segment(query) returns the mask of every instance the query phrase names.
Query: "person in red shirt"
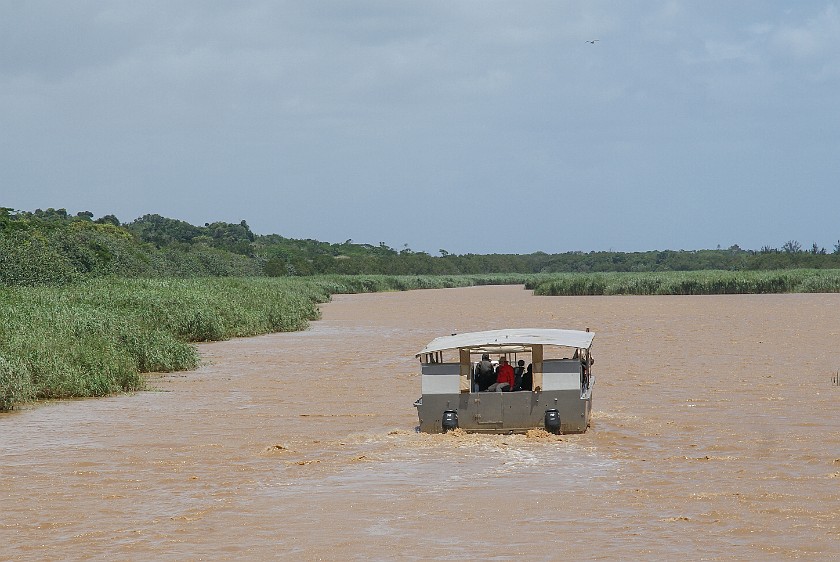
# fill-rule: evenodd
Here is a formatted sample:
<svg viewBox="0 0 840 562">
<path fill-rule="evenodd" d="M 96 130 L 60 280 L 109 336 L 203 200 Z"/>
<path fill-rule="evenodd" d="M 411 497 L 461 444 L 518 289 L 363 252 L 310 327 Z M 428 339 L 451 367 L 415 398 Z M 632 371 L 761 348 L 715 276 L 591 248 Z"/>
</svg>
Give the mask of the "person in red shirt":
<svg viewBox="0 0 840 562">
<path fill-rule="evenodd" d="M 499 365 L 497 373 L 496 383 L 489 386 L 487 390 L 500 392 L 506 390 L 510 390 L 513 388 L 515 377 L 513 368 L 508 364 L 507 359 L 502 355 L 499 360 Z"/>
</svg>

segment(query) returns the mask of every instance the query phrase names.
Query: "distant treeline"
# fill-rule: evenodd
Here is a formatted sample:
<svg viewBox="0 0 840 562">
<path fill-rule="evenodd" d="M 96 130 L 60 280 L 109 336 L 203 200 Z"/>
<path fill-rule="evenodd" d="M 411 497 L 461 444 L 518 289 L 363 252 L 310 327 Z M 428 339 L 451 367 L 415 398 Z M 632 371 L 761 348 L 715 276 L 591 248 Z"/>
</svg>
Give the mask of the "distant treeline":
<svg viewBox="0 0 840 562">
<path fill-rule="evenodd" d="M 381 243 L 377 246 L 352 242 L 334 243 L 286 238 L 277 234 L 255 235 L 244 220 L 239 223 L 214 222 L 199 226 L 153 214 L 123 224 L 112 214 L 98 218 L 86 211 L 71 214 L 63 209 L 38 210 L 31 212 L 0 208 L 0 285 L 58 285 L 82 279 L 109 276 L 136 278 L 175 277 L 244 277 L 248 276 L 289 277 L 331 274 L 354 275 L 428 275 L 647 272 L 721 270 L 840 269 L 840 241 L 829 251 L 814 244 L 808 250 L 792 239 L 780 248 L 765 247 L 759 250 L 744 250 L 735 245 L 727 249 L 632 252 L 583 252 L 515 254 L 452 254 L 441 248 L 438 255 L 414 251 L 407 247 L 397 250 Z"/>
</svg>

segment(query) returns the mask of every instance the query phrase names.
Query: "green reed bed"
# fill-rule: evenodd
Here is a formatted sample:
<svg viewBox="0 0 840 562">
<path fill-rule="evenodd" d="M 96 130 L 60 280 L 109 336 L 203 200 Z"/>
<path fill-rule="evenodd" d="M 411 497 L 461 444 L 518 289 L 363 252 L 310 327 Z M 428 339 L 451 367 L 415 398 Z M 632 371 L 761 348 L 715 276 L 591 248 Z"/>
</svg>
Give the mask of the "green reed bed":
<svg viewBox="0 0 840 562">
<path fill-rule="evenodd" d="M 97 396 L 138 389 L 143 386 L 142 372 L 184 370 L 198 366 L 198 352 L 189 342 L 217 340 L 277 331 L 301 330 L 318 315 L 317 303 L 327 299 L 328 295 L 312 284 L 293 280 L 212 278 L 208 279 L 129 280 L 123 279 L 99 280 L 72 286 L 0 289 L 0 304 L 4 317 L 0 330 L 0 410 L 10 410 L 15 404 L 34 399 Z"/>
<path fill-rule="evenodd" d="M 568 296 L 587 295 L 688 295 L 780 293 L 803 292 L 809 293 L 824 292 L 831 293 L 840 292 L 840 270 L 780 270 L 776 271 L 708 271 L 639 273 L 552 274 L 533 279 L 526 283 L 526 287 L 534 290 L 535 295 L 564 295 Z"/>
<path fill-rule="evenodd" d="M 328 294 L 352 294 L 372 292 L 403 291 L 408 290 L 453 288 L 480 285 L 507 285 L 524 284 L 535 277 L 534 275 L 522 274 L 486 274 L 484 275 L 422 275 L 406 276 L 384 275 L 327 275 L 308 278 L 314 284 Z"/>
<path fill-rule="evenodd" d="M 525 283 L 526 276 L 489 275 L 479 276 L 395 276 L 372 275 L 294 278 L 100 279 L 58 287 L 0 287 L 0 308 L 5 322 L 0 323 L 0 411 L 33 399 L 99 396 L 143 388 L 142 373 L 195 369 L 200 359 L 192 342 L 214 341 L 274 332 L 302 330 L 319 315 L 318 304 L 328 301 L 332 294 L 458 287 L 480 284 L 504 284 Z"/>
</svg>

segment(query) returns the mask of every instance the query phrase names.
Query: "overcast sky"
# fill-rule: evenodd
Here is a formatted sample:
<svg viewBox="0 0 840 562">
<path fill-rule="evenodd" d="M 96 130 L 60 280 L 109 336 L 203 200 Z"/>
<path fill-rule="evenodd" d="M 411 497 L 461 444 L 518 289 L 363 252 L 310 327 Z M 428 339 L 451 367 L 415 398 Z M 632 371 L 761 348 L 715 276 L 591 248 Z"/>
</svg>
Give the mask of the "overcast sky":
<svg viewBox="0 0 840 562">
<path fill-rule="evenodd" d="M 81 1 L 0 0 L 0 206 L 29 211 L 48 207 L 115 215 L 125 223 L 150 212 L 198 224 L 246 220 L 255 233 L 338 242 L 378 243 L 432 253 L 550 252 L 605 250 L 628 251 L 779 246 L 792 239 L 833 249 L 840 231 L 840 2 L 799 0 L 637 1 L 560 0 L 516 2 L 482 1 Z"/>
</svg>

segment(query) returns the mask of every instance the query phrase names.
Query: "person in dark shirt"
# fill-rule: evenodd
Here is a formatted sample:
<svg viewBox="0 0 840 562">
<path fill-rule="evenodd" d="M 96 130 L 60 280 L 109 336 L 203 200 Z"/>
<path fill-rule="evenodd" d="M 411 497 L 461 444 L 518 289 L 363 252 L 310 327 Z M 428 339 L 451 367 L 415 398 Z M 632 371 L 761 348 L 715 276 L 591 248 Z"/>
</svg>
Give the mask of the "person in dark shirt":
<svg viewBox="0 0 840 562">
<path fill-rule="evenodd" d="M 489 386 L 495 382 L 496 378 L 492 362 L 490 361 L 489 354 L 486 353 L 482 355 L 482 360 L 477 364 L 474 375 L 474 379 L 477 385 L 479 391 L 486 391 Z"/>
<path fill-rule="evenodd" d="M 514 368 L 514 381 L 513 390 L 518 391 L 522 389 L 522 382 L 523 376 L 525 372 L 525 361 L 520 359 L 517 364 L 517 367 Z"/>
<path fill-rule="evenodd" d="M 523 390 L 531 391 L 533 386 L 533 379 L 532 364 L 528 364 L 527 369 L 523 375 L 522 380 L 520 385 L 520 389 Z"/>
</svg>

